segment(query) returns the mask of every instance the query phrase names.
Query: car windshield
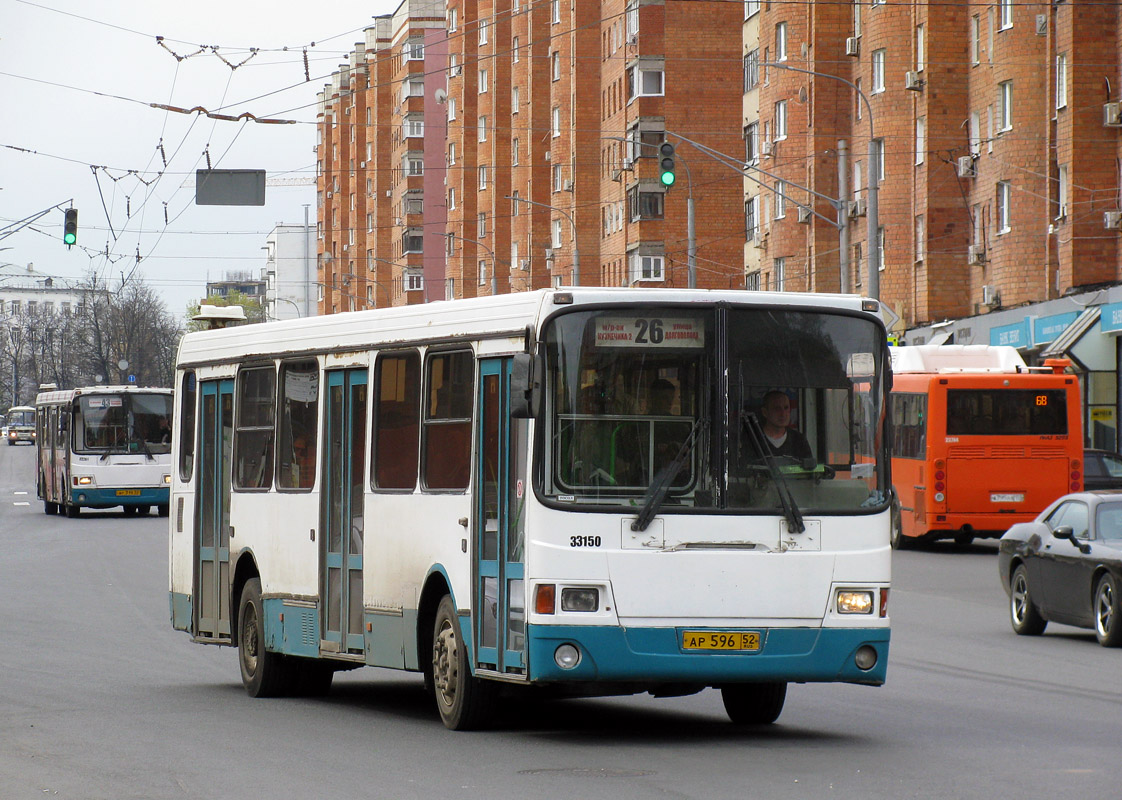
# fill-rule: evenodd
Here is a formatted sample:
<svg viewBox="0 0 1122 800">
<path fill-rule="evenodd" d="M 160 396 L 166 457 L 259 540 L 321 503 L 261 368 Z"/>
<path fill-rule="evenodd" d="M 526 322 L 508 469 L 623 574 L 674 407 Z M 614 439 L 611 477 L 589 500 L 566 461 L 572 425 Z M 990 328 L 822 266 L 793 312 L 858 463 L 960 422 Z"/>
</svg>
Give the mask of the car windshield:
<svg viewBox="0 0 1122 800">
<path fill-rule="evenodd" d="M 1122 502 L 1110 502 L 1099 504 L 1096 514 L 1096 534 L 1099 539 L 1122 544 Z"/>
<path fill-rule="evenodd" d="M 878 456 L 884 419 L 883 371 L 886 358 L 883 335 L 870 320 L 854 316 L 777 308 L 629 308 L 571 312 L 554 318 L 545 331 L 547 436 L 542 461 L 544 494 L 559 502 L 644 508 L 655 495 L 666 509 L 701 507 L 788 514 L 793 504 L 804 510 L 838 511 L 880 507 L 887 500 L 886 466 Z"/>
</svg>

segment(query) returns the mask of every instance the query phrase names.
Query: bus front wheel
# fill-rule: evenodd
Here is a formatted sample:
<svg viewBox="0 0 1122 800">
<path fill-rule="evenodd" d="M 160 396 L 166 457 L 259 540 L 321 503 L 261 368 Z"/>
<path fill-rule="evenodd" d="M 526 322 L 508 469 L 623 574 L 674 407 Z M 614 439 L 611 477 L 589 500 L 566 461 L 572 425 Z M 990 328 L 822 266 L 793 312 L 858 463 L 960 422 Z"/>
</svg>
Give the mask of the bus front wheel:
<svg viewBox="0 0 1122 800">
<path fill-rule="evenodd" d="M 246 582 L 241 595 L 238 618 L 239 622 L 238 648 L 241 677 L 247 694 L 254 698 L 280 696 L 291 685 L 291 677 L 284 655 L 266 650 L 265 642 L 263 605 L 261 597 L 261 584 L 259 578 L 252 578 Z"/>
<path fill-rule="evenodd" d="M 484 726 L 490 718 L 496 691 L 495 685 L 474 677 L 471 672 L 466 649 L 461 637 L 458 616 L 451 597 L 446 594 L 440 602 L 435 619 L 432 646 L 433 684 L 435 701 L 443 723 L 451 730 L 470 730 Z"/>
<path fill-rule="evenodd" d="M 730 720 L 736 725 L 764 725 L 774 723 L 780 715 L 784 706 L 787 688 L 786 682 L 774 682 L 734 684 L 721 687 L 722 700 Z"/>
<path fill-rule="evenodd" d="M 77 505 L 71 504 L 67 504 L 65 507 L 65 513 L 66 517 L 71 518 L 76 518 L 80 516 L 81 507 Z"/>
</svg>

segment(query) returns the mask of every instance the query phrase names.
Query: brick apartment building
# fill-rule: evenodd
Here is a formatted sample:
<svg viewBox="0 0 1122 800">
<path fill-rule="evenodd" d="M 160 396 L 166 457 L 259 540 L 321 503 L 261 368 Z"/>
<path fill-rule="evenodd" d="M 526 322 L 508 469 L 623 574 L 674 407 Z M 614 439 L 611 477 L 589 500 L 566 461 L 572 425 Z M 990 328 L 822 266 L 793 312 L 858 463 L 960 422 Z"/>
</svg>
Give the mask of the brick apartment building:
<svg viewBox="0 0 1122 800">
<path fill-rule="evenodd" d="M 771 176 L 759 175 L 767 187 L 746 183 L 746 228 L 758 231 L 745 252 L 749 286 L 816 291 L 868 291 L 867 181 L 870 137 L 879 163 L 880 296 L 909 327 L 1057 298 L 1083 285 L 1119 281 L 1118 216 L 1103 217 L 1119 209 L 1119 128 L 1104 125 L 1104 104 L 1119 101 L 1119 7 L 1062 2 L 1027 5 L 1004 0 L 990 4 L 849 4 L 745 4 L 745 127 L 749 157 Z M 848 198 L 849 281 L 841 286 L 837 210 L 829 200 L 807 194 L 800 185 L 832 198 Z M 836 76 L 856 86 L 869 102 L 844 81 L 782 69 L 783 65 Z M 839 174 L 839 140 L 846 143 L 844 187 Z M 758 43 L 749 38 L 749 20 L 758 16 Z M 760 118 L 754 129 L 746 111 L 757 104 Z M 792 205 L 807 207 L 827 218 L 792 209 Z M 762 253 L 754 276 L 753 249 Z"/>
</svg>

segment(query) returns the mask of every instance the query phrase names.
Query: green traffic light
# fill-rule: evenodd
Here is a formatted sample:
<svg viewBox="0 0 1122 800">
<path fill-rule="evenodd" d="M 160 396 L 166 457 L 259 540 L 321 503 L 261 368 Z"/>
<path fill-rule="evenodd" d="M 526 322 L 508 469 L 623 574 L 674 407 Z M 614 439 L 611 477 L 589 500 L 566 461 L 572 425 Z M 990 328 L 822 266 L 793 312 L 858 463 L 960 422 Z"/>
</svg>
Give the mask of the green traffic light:
<svg viewBox="0 0 1122 800">
<path fill-rule="evenodd" d="M 76 234 L 68 232 L 64 236 L 64 243 L 68 245 L 72 245 L 76 243 Z"/>
<path fill-rule="evenodd" d="M 665 171 L 660 174 L 660 180 L 663 185 L 669 187 L 675 183 L 676 177 L 674 172 Z"/>
<path fill-rule="evenodd" d="M 76 244 L 77 234 L 77 223 L 78 213 L 76 208 L 70 208 L 65 211 L 64 230 L 63 240 L 65 245 L 70 246 Z"/>
</svg>

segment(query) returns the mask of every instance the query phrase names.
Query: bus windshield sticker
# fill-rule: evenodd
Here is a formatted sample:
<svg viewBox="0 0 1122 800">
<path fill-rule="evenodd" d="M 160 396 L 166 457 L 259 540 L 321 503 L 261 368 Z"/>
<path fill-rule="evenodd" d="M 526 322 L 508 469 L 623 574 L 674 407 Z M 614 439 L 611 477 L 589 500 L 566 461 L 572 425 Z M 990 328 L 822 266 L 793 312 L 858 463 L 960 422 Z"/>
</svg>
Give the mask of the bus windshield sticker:
<svg viewBox="0 0 1122 800">
<path fill-rule="evenodd" d="M 704 321 L 691 318 L 632 317 L 601 317 L 594 321 L 596 347 L 691 348 L 704 348 Z"/>
</svg>

